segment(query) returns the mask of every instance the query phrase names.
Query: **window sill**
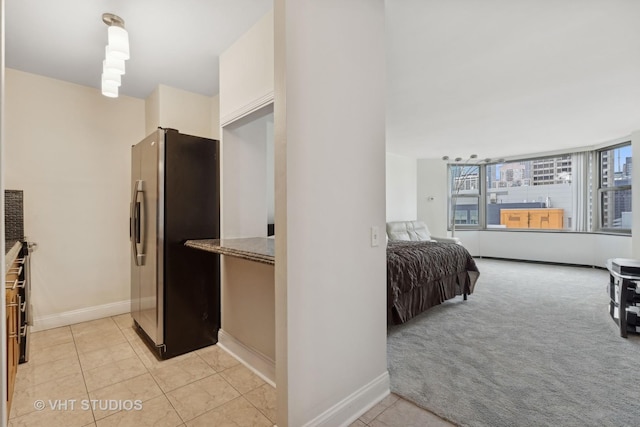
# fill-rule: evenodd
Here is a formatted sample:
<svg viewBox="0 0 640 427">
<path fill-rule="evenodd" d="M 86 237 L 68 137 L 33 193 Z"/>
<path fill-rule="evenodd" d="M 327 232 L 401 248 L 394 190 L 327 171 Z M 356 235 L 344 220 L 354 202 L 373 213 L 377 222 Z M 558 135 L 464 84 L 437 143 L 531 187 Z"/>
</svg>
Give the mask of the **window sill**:
<svg viewBox="0 0 640 427">
<path fill-rule="evenodd" d="M 590 231 L 592 232 L 584 231 L 563 230 L 557 229 L 518 229 L 512 228 L 508 229 L 504 228 L 468 228 L 462 229 L 456 228 L 456 233 L 461 232 L 479 231 L 484 232 L 513 233 L 520 233 L 524 232 L 529 233 L 555 233 L 578 234 L 588 234 L 607 235 L 627 237 L 632 237 L 632 232 L 617 232 L 608 230 Z"/>
</svg>

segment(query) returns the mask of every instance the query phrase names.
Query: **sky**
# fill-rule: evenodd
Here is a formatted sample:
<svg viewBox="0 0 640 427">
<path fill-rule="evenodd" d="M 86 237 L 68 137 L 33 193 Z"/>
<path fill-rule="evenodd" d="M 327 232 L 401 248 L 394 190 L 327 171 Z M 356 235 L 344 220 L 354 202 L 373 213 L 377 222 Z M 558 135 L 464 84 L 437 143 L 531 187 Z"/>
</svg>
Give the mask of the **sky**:
<svg viewBox="0 0 640 427">
<path fill-rule="evenodd" d="M 615 157 L 615 167 L 614 172 L 622 172 L 623 166 L 626 162 L 627 157 L 632 157 L 632 152 L 630 144 L 629 146 L 620 147 L 616 150 Z"/>
</svg>

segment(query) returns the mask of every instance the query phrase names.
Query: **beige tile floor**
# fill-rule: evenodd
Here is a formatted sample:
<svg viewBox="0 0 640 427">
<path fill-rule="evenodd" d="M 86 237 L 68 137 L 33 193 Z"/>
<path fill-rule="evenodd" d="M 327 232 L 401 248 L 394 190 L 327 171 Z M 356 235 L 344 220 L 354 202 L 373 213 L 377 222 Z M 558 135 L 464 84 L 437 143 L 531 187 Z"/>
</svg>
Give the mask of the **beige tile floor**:
<svg viewBox="0 0 640 427">
<path fill-rule="evenodd" d="M 275 424 L 276 404 L 275 389 L 218 346 L 212 346 L 165 361 L 158 361 L 133 330 L 131 317 L 127 314 L 31 334 L 30 362 L 19 365 L 10 417 L 9 427 L 40 426 L 52 427 L 165 426 L 170 427 L 225 426 L 269 427 Z M 395 395 L 390 395 L 361 417 L 351 426 L 392 427 L 443 427 L 451 424 Z"/>
</svg>

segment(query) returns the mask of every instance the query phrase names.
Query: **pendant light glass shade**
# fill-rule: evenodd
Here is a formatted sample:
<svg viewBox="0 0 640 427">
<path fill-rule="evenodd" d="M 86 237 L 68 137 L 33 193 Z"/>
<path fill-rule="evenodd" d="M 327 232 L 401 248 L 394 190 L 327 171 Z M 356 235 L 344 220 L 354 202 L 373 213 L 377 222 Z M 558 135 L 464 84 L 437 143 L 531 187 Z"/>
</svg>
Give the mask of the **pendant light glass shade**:
<svg viewBox="0 0 640 427">
<path fill-rule="evenodd" d="M 105 82 L 111 82 L 117 86 L 121 86 L 121 76 L 120 74 L 112 73 L 105 71 L 103 71 L 102 77 L 102 81 Z"/>
<path fill-rule="evenodd" d="M 106 54 L 106 47 L 105 49 L 105 59 L 103 62 L 103 71 L 108 72 L 124 75 L 125 73 L 125 61 L 123 60 L 116 59 Z"/>
<path fill-rule="evenodd" d="M 114 25 L 108 26 L 108 36 L 107 57 L 111 57 L 115 59 L 126 60 L 130 59 L 128 32 L 122 27 Z"/>
<path fill-rule="evenodd" d="M 103 79 L 102 82 L 102 94 L 105 96 L 113 98 L 117 98 L 118 96 L 118 85 L 114 82 L 110 80 L 107 80 Z"/>
</svg>

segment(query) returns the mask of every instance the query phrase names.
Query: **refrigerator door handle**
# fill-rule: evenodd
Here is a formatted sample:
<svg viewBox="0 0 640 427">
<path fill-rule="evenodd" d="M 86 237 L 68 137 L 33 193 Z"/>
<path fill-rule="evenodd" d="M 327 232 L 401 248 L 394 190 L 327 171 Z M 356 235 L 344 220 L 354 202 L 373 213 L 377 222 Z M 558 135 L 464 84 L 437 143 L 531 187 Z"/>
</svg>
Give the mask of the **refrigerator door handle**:
<svg viewBox="0 0 640 427">
<path fill-rule="evenodd" d="M 147 219 L 142 217 L 146 215 L 145 199 L 144 190 L 144 180 L 137 180 L 136 185 L 134 203 L 135 209 L 134 244 L 135 247 L 134 252 L 136 263 L 139 266 L 144 265 L 145 257 L 144 251 L 146 246 L 146 237 L 145 228 Z"/>
<path fill-rule="evenodd" d="M 137 194 L 137 180 L 132 189 L 132 195 L 130 207 L 130 238 L 133 258 L 134 258 L 135 265 L 139 265 L 137 258 L 137 244 L 136 246 L 137 226 L 136 202 Z"/>
</svg>

